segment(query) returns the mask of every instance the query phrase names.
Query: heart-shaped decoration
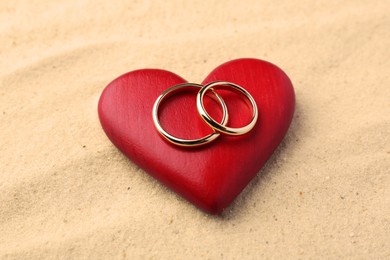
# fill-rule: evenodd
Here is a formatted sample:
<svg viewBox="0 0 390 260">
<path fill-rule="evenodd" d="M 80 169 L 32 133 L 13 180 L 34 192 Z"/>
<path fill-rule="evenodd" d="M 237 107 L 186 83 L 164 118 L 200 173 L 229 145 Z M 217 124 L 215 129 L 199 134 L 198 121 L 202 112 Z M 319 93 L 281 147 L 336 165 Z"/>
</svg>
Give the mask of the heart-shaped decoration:
<svg viewBox="0 0 390 260">
<path fill-rule="evenodd" d="M 259 116 L 257 123 L 250 133 L 239 137 L 222 136 L 216 141 L 205 146 L 193 149 L 178 147 L 164 140 L 155 129 L 152 118 L 152 108 L 157 97 L 167 88 L 187 81 L 175 74 L 164 70 L 152 69 L 145 69 L 129 72 L 112 81 L 104 90 L 100 98 L 98 107 L 99 117 L 103 128 L 109 138 L 125 155 L 151 175 L 200 208 L 210 213 L 217 214 L 223 211 L 245 187 L 259 171 L 285 136 L 293 117 L 295 102 L 294 92 L 291 82 L 285 73 L 273 64 L 257 59 L 239 59 L 222 64 L 211 72 L 201 84 L 205 84 L 215 81 L 229 81 L 244 87 L 253 97 L 258 106 Z M 188 93 L 170 98 L 160 113 L 160 120 L 168 132 L 183 138 L 198 138 L 212 131 L 201 119 L 196 110 L 196 93 Z M 236 127 L 245 125 L 249 117 L 248 110 L 236 94 L 230 94 L 221 95 L 227 104 L 230 118 L 229 124 Z M 217 106 L 214 114 L 217 119 L 221 114 Z"/>
</svg>

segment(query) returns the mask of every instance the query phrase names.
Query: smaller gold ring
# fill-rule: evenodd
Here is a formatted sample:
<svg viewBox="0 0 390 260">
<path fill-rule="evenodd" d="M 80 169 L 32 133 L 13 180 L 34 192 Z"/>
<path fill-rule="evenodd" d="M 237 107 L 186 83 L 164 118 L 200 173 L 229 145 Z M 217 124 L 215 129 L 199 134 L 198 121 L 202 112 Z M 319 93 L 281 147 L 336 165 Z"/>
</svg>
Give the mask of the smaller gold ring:
<svg viewBox="0 0 390 260">
<path fill-rule="evenodd" d="M 218 81 L 207 84 L 198 92 L 197 99 L 197 108 L 200 115 L 203 120 L 214 129 L 218 132 L 224 133 L 230 135 L 242 135 L 250 131 L 255 125 L 257 121 L 258 117 L 258 111 L 256 103 L 252 96 L 245 89 L 238 85 L 230 82 Z M 253 114 L 250 122 L 245 126 L 237 128 L 229 127 L 225 125 L 219 123 L 212 118 L 206 111 L 203 103 L 204 95 L 210 90 L 214 92 L 216 89 L 220 89 L 233 90 L 237 92 L 241 93 L 250 101 L 252 108 Z"/>
<path fill-rule="evenodd" d="M 156 100 L 154 104 L 153 109 L 152 115 L 155 126 L 158 131 L 165 139 L 174 144 L 179 146 L 186 147 L 194 147 L 204 145 L 213 141 L 221 135 L 213 129 L 213 133 L 198 139 L 194 139 L 188 140 L 175 137 L 170 134 L 163 129 L 159 121 L 158 114 L 158 110 L 161 103 L 167 98 L 173 95 L 178 92 L 180 92 L 186 89 L 191 88 L 202 89 L 203 85 L 192 83 L 182 83 L 184 84 L 179 84 L 172 87 L 164 91 Z M 213 93 L 217 100 L 221 104 L 223 111 L 223 116 L 221 121 L 221 125 L 226 125 L 228 121 L 228 116 L 227 107 L 225 103 L 221 97 L 217 93 L 213 92 Z"/>
</svg>

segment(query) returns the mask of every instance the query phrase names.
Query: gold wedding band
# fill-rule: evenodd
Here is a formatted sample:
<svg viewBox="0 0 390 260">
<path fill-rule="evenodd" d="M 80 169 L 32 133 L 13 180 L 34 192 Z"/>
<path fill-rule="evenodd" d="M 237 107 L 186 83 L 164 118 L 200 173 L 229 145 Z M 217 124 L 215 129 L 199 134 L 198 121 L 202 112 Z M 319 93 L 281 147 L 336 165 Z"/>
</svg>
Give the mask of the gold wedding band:
<svg viewBox="0 0 390 260">
<path fill-rule="evenodd" d="M 159 121 L 158 114 L 159 107 L 162 102 L 167 98 L 177 93 L 190 88 L 202 89 L 203 87 L 202 85 L 193 83 L 182 83 L 184 84 L 179 84 L 172 87 L 164 91 L 157 99 L 154 104 L 153 109 L 152 115 L 154 124 L 158 131 L 165 139 L 174 144 L 179 146 L 186 147 L 194 147 L 204 145 L 213 141 L 221 135 L 213 129 L 213 133 L 198 139 L 187 140 L 176 137 L 170 134 L 164 130 Z M 228 121 L 228 116 L 227 107 L 223 99 L 216 93 L 212 91 L 213 95 L 221 105 L 223 110 L 223 116 L 220 125 L 225 126 Z"/>
<path fill-rule="evenodd" d="M 250 131 L 255 125 L 257 121 L 258 117 L 258 111 L 256 103 L 252 96 L 245 89 L 234 83 L 221 81 L 216 81 L 218 82 L 213 82 L 208 84 L 201 88 L 197 95 L 197 108 L 200 115 L 203 120 L 215 130 L 218 132 L 224 133 L 230 135 L 242 135 Z M 221 124 L 214 120 L 206 111 L 204 106 L 203 101 L 205 94 L 209 91 L 214 91 L 217 89 L 221 89 L 232 90 L 239 93 L 243 94 L 250 102 L 252 107 L 252 112 L 253 112 L 251 120 L 247 125 L 239 128 L 228 127 L 224 124 Z"/>
</svg>

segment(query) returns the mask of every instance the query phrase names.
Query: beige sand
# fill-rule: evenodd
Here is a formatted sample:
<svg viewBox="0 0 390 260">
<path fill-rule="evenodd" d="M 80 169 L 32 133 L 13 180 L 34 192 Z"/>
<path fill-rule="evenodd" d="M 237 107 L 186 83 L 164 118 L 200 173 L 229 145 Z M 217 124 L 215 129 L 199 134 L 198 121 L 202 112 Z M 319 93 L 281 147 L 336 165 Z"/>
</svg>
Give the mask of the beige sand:
<svg viewBox="0 0 390 260">
<path fill-rule="evenodd" d="M 390 259 L 390 254 L 390 43 L 389 1 L 197 1 L 131 1 L 105 1 L 0 1 L 0 258 L 39 259 L 47 258 L 134 259 L 196 259 L 325 258 Z M 269 60 L 285 70 L 295 84 L 297 109 L 290 131 L 278 150 L 258 175 L 221 217 L 210 216 L 197 209 L 150 177 L 119 153 L 106 137 L 100 126 L 97 115 L 97 101 L 102 90 L 112 79 L 125 72 L 139 68 L 156 67 L 173 71 L 194 82 L 200 82 L 207 73 L 221 63 L 238 57 L 254 57 Z"/>
</svg>

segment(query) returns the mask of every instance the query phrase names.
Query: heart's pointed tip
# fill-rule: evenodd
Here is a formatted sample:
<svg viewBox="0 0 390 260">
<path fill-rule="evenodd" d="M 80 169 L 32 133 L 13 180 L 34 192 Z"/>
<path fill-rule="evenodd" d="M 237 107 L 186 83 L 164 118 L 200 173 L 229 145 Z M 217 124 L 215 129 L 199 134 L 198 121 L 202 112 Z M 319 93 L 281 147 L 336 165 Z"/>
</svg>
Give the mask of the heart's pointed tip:
<svg viewBox="0 0 390 260">
<path fill-rule="evenodd" d="M 196 197 L 186 198 L 188 199 L 201 210 L 211 215 L 221 215 L 233 202 L 237 196 L 245 187 L 247 183 L 242 183 L 241 185 L 236 182 L 233 186 L 228 184 L 230 178 L 223 179 L 225 180 L 220 179 L 220 182 L 214 186 L 210 189 L 209 185 L 202 185 L 197 187 L 199 192 L 198 192 Z M 230 175 L 227 171 L 226 176 Z M 226 188 L 220 188 L 224 186 Z"/>
<path fill-rule="evenodd" d="M 199 205 L 199 203 L 196 204 L 194 203 L 200 209 L 204 212 L 211 215 L 220 216 L 225 209 L 228 205 L 221 204 L 219 201 L 215 200 L 210 203 L 209 201 L 207 205 Z"/>
<path fill-rule="evenodd" d="M 211 215 L 217 216 L 221 216 L 221 215 L 225 208 L 217 207 L 213 208 L 211 208 L 206 210 L 206 214 L 207 213 Z"/>
</svg>

